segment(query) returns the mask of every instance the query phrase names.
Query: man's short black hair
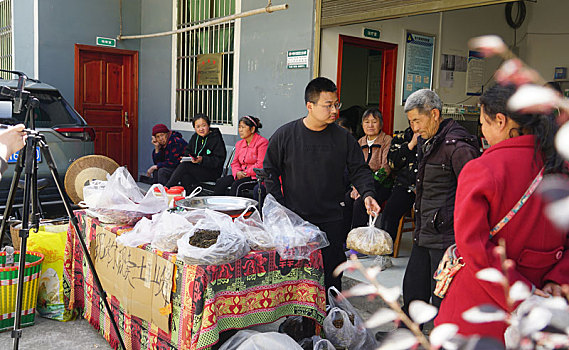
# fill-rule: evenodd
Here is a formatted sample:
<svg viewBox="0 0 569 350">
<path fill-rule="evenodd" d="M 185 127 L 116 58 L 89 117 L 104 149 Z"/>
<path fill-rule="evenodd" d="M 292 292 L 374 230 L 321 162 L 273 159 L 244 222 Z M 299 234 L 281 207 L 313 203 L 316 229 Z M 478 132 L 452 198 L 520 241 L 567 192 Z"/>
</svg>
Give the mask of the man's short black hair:
<svg viewBox="0 0 569 350">
<path fill-rule="evenodd" d="M 316 103 L 318 101 L 321 92 L 336 92 L 337 88 L 334 82 L 327 78 L 322 77 L 318 77 L 309 82 L 305 90 L 305 103 L 310 102 Z"/>
</svg>

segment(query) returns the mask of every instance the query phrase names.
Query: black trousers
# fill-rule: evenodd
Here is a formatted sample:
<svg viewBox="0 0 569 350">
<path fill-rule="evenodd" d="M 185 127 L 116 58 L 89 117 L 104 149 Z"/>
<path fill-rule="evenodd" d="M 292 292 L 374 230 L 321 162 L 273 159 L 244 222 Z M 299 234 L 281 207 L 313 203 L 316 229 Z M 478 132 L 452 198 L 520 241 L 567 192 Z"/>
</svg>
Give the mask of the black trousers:
<svg viewBox="0 0 569 350">
<path fill-rule="evenodd" d="M 405 273 L 403 283 L 403 311 L 408 315 L 409 304 L 414 300 L 421 300 L 428 303 L 432 300 L 432 306 L 440 307 L 442 299 L 434 295 L 433 292 L 436 284 L 433 276 L 446 249 L 432 249 L 426 248 L 413 244 L 411 255 Z"/>
<path fill-rule="evenodd" d="M 156 170 L 152 173 L 153 183 L 154 184 L 159 184 L 166 185 L 168 182 L 175 169 L 176 168 L 168 168 L 164 167 Z"/>
<path fill-rule="evenodd" d="M 248 189 L 252 190 L 258 182 L 250 177 L 248 177 L 237 180 L 236 181 L 232 175 L 228 175 L 217 179 L 214 191 L 214 195 L 223 195 L 236 196 L 240 194 L 242 190 Z M 230 188 L 229 192 L 226 191 L 229 186 Z"/>
<path fill-rule="evenodd" d="M 393 242 L 395 242 L 399 222 L 402 216 L 412 208 L 415 201 L 415 194 L 413 191 L 409 191 L 406 187 L 398 186 L 394 186 L 391 193 L 382 211 L 380 222 L 380 228 L 388 232 L 392 238 Z"/>
<path fill-rule="evenodd" d="M 201 164 L 196 164 L 189 162 L 181 162 L 175 169 L 166 185 L 168 187 L 174 186 L 181 182 L 182 185 L 188 194 L 193 190 L 195 186 L 201 182 L 208 181 L 214 181 L 221 175 L 221 169 L 204 168 Z"/>
<path fill-rule="evenodd" d="M 344 198 L 343 219 L 343 223 L 342 225 L 344 229 L 346 238 L 350 230 L 356 227 L 367 226 L 369 218 L 363 198 L 360 196 L 358 199 L 354 200 L 350 197 L 351 190 L 346 193 Z M 391 189 L 383 187 L 377 182 L 375 182 L 375 188 L 376 194 L 375 198 L 379 205 L 381 206 L 383 202 L 387 200 L 391 193 Z"/>
<path fill-rule="evenodd" d="M 322 231 L 326 233 L 330 245 L 322 249 L 323 262 L 325 275 L 324 277 L 325 281 L 326 295 L 329 287 L 334 286 L 341 292 L 341 282 L 342 274 L 336 277 L 333 276 L 333 271 L 337 266 L 346 261 L 346 258 L 343 247 L 345 243 L 345 237 L 342 226 L 342 220 L 316 224 Z"/>
</svg>

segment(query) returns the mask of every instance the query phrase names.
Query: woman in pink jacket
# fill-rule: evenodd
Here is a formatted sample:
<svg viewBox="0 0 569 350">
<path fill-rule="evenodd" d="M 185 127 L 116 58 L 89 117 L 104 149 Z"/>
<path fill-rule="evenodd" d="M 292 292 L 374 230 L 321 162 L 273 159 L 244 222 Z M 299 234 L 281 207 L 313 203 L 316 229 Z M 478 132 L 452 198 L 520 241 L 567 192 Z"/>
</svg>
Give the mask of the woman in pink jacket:
<svg viewBox="0 0 569 350">
<path fill-rule="evenodd" d="M 569 244 L 568 233 L 558 230 L 544 214 L 545 203 L 537 192 L 531 194 L 516 214 L 490 239 L 490 232 L 512 209 L 543 169 L 545 174 L 562 172 L 566 169 L 564 161 L 558 155 L 553 144 L 553 122 L 548 116 L 510 113 L 506 108 L 508 99 L 514 94 L 516 88 L 496 85 L 485 92 L 480 99 L 481 107 L 480 121 L 482 132 L 491 146 L 482 156 L 467 163 L 462 170 L 458 179 L 454 217 L 455 237 L 458 251 L 465 265 L 456 274 L 442 302 L 435 324 L 453 323 L 459 326 L 459 333 L 463 335 L 476 335 L 494 338 L 504 342 L 505 322 L 469 323 L 463 319 L 463 313 L 473 307 L 485 304 L 492 304 L 508 312 L 513 311 L 508 307 L 503 288 L 500 284 L 480 280 L 476 276 L 477 271 L 492 267 L 502 271 L 500 258 L 494 253 L 500 239 L 505 241 L 507 258 L 516 264 L 507 272 L 510 285 L 519 280 L 538 295 L 561 295 L 561 285 L 569 283 Z"/>
<path fill-rule="evenodd" d="M 218 179 L 215 186 L 214 195 L 227 195 L 227 187 L 230 187 L 228 195 L 234 196 L 239 195 L 243 189 L 253 189 L 256 183 L 256 178 L 253 168 L 263 168 L 263 161 L 268 145 L 268 140 L 259 134 L 258 130 L 263 126 L 258 118 L 250 116 L 245 116 L 239 119 L 238 130 L 241 140 L 236 143 L 234 157 L 231 166 L 232 174 Z"/>
</svg>

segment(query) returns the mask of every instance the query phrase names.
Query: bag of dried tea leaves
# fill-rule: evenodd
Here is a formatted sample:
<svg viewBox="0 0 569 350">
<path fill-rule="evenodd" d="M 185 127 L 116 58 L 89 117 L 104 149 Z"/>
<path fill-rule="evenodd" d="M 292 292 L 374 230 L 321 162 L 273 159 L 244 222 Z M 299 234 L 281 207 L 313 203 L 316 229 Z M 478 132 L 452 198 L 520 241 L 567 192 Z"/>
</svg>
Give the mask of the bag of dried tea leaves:
<svg viewBox="0 0 569 350">
<path fill-rule="evenodd" d="M 177 241 L 178 249 L 178 257 L 188 264 L 201 265 L 219 265 L 233 262 L 245 256 L 251 250 L 245 238 L 239 231 L 234 224 L 231 217 L 225 214 L 207 209 L 205 209 L 203 219 L 198 220 L 192 229 Z"/>
</svg>

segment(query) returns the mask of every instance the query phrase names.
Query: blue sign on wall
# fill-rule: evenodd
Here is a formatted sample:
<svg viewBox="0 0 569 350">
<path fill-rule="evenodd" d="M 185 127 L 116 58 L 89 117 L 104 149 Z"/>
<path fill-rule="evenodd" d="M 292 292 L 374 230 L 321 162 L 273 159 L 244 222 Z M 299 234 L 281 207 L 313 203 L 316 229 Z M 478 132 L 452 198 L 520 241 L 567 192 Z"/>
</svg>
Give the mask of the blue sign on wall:
<svg viewBox="0 0 569 350">
<path fill-rule="evenodd" d="M 435 36 L 424 35 L 408 32 L 406 34 L 405 60 L 403 86 L 403 104 L 409 95 L 418 90 L 426 88 L 430 89 L 432 85 L 432 78 L 434 51 Z"/>
</svg>

